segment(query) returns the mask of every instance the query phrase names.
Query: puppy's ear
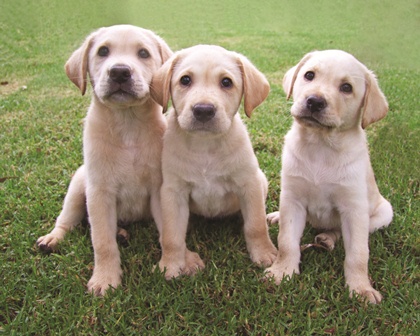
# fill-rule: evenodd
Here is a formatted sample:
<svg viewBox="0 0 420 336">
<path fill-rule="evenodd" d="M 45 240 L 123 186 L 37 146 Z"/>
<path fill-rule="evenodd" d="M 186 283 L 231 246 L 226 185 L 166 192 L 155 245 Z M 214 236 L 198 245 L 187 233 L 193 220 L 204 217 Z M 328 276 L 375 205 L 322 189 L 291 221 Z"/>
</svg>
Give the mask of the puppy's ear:
<svg viewBox="0 0 420 336">
<path fill-rule="evenodd" d="M 298 74 L 303 65 L 312 57 L 315 52 L 312 52 L 305 55 L 298 64 L 287 71 L 283 78 L 283 88 L 287 96 L 286 97 L 287 101 L 292 96 L 294 84 L 296 80 Z"/>
<path fill-rule="evenodd" d="M 162 64 L 166 62 L 173 54 L 172 50 L 169 47 L 163 39 L 156 35 L 155 34 L 155 38 L 157 42 L 159 52 L 161 57 L 162 63 Z"/>
<path fill-rule="evenodd" d="M 269 93 L 270 89 L 269 83 L 266 78 L 245 56 L 239 55 L 238 60 L 238 64 L 242 74 L 243 83 L 244 107 L 245 112 L 248 117 L 251 117 L 252 111 L 266 99 Z"/>
<path fill-rule="evenodd" d="M 362 117 L 362 128 L 365 128 L 369 125 L 385 117 L 388 111 L 388 104 L 386 98 L 383 93 L 380 89 L 375 75 L 371 71 L 367 70 L 366 79 L 367 85 L 364 100 L 363 112 Z"/>
<path fill-rule="evenodd" d="M 292 94 L 293 90 L 294 81 L 295 81 L 297 75 L 297 71 L 296 70 L 298 66 L 296 65 L 287 71 L 283 78 L 282 85 L 283 85 L 283 89 L 287 96 L 286 97 L 287 101 L 289 99 Z"/>
<path fill-rule="evenodd" d="M 173 70 L 173 69 L 178 61 L 178 56 L 179 55 L 175 54 L 165 62 L 162 66 L 153 76 L 150 88 L 151 97 L 160 105 L 163 107 L 163 113 L 165 113 L 167 109 L 170 97 L 170 86 Z"/>
<path fill-rule="evenodd" d="M 93 40 L 97 33 L 98 32 L 94 32 L 86 38 L 83 44 L 75 51 L 73 53 L 67 61 L 65 65 L 65 70 L 68 77 L 80 90 L 83 96 L 86 91 L 87 80 L 88 64 L 88 57 L 90 49 L 93 43 Z"/>
</svg>

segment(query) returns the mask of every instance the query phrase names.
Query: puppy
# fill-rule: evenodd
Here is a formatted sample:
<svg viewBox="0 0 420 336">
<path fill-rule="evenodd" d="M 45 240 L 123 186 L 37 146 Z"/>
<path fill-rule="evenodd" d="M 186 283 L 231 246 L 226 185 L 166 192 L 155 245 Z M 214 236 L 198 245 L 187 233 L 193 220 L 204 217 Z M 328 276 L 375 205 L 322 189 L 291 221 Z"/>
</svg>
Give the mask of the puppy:
<svg viewBox="0 0 420 336">
<path fill-rule="evenodd" d="M 270 265 L 275 258 L 276 250 L 269 238 L 265 220 L 265 199 L 267 192 L 267 181 L 259 166 L 246 129 L 237 111 L 244 96 L 244 111 L 249 118 L 253 110 L 264 101 L 269 92 L 269 85 L 265 77 L 242 55 L 228 51 L 219 46 L 199 45 L 175 53 L 154 76 L 152 84 L 152 95 L 166 110 L 170 97 L 173 105 L 168 114 L 168 128 L 165 134 L 162 158 L 163 184 L 161 190 L 163 225 L 161 238 L 162 256 L 159 265 L 161 272 L 166 271 L 165 277 L 169 279 L 183 274 L 192 275 L 205 266 L 199 255 L 187 249 L 185 240 L 190 211 L 209 218 L 220 217 L 241 211 L 244 219 L 244 230 L 247 247 L 252 260 L 257 264 Z"/>
<path fill-rule="evenodd" d="M 267 215 L 270 222 L 279 222 L 278 251 L 277 259 L 267 271 L 267 277 L 273 277 L 278 285 L 284 277 L 299 273 L 300 251 L 300 240 L 307 220 L 313 227 L 327 230 L 316 237 L 316 242 L 332 250 L 338 238 L 343 235 L 346 256 L 344 266 L 346 282 L 350 290 L 367 299 L 372 303 L 379 303 L 382 299 L 380 293 L 372 288 L 368 275 L 368 262 L 369 254 L 368 243 L 369 233 L 388 225 L 392 221 L 393 212 L 390 203 L 382 197 L 376 184 L 370 161 L 364 128 L 370 124 L 383 118 L 387 114 L 388 108 L 387 102 L 377 83 L 375 76 L 362 64 L 351 55 L 338 49 L 309 53 L 294 67 L 287 72 L 283 80 L 283 86 L 288 98 L 293 95 L 294 102 L 291 111 L 294 121 L 291 129 L 285 137 L 282 159 L 280 211 Z"/>
<path fill-rule="evenodd" d="M 163 40 L 151 31 L 128 25 L 118 25 L 100 29 L 88 36 L 80 48 L 71 55 L 65 66 L 67 76 L 80 90 L 83 95 L 86 90 L 88 72 L 93 89 L 92 100 L 85 121 L 83 141 L 84 163 L 76 172 L 72 179 L 64 202 L 63 209 L 56 222 L 55 227 L 48 235 L 39 238 L 37 243 L 42 250 L 54 250 L 65 234 L 81 221 L 87 212 L 90 221 L 95 263 L 93 275 L 88 284 L 88 290 L 97 295 L 103 295 L 109 287 L 117 287 L 121 282 L 120 257 L 116 239 L 117 231 L 117 221 L 130 222 L 153 216 L 159 230 L 161 226 L 160 199 L 159 192 L 162 181 L 161 170 L 161 158 L 163 135 L 166 128 L 166 120 L 162 114 L 162 108 L 151 99 L 149 88 L 153 75 L 172 54 L 171 50 Z"/>
</svg>

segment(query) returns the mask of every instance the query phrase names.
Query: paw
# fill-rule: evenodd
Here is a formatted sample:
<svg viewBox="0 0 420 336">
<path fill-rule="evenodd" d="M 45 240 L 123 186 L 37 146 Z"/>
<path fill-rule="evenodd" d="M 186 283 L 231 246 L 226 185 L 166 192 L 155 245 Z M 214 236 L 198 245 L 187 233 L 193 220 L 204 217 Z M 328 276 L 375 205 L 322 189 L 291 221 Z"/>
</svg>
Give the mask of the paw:
<svg viewBox="0 0 420 336">
<path fill-rule="evenodd" d="M 60 227 L 55 227 L 50 233 L 46 235 L 39 238 L 38 237 L 37 243 L 38 247 L 42 250 L 49 253 L 55 251 L 59 242 L 63 239 L 65 235 L 68 230 L 66 228 Z"/>
<path fill-rule="evenodd" d="M 120 227 L 118 227 L 117 234 L 117 241 L 121 246 L 126 247 L 129 245 L 129 233 L 124 229 Z"/>
<path fill-rule="evenodd" d="M 121 283 L 121 276 L 118 274 L 97 274 L 101 272 L 95 272 L 87 284 L 88 292 L 92 293 L 96 296 L 104 296 L 108 290 L 112 290 L 118 287 Z"/>
<path fill-rule="evenodd" d="M 182 273 L 188 275 L 194 275 L 199 271 L 205 268 L 205 264 L 197 253 L 187 250 L 186 253 L 185 260 L 186 258 L 186 263 Z"/>
<path fill-rule="evenodd" d="M 37 243 L 36 241 L 38 247 L 43 251 L 49 253 L 54 252 L 57 248 L 57 247 L 59 240 L 57 237 L 51 234 L 48 234 L 39 238 L 38 237 Z"/>
<path fill-rule="evenodd" d="M 278 223 L 280 218 L 280 214 L 279 211 L 275 211 L 277 212 L 273 212 L 267 215 L 266 217 L 269 224 L 274 224 Z"/>
<path fill-rule="evenodd" d="M 297 266 L 293 266 L 285 265 L 284 263 L 276 261 L 273 265 L 265 270 L 265 278 L 274 280 L 274 281 L 278 286 L 283 280 L 290 279 L 294 273 L 299 275 L 299 269 Z"/>
<path fill-rule="evenodd" d="M 382 300 L 382 295 L 377 291 L 370 286 L 368 286 L 364 288 L 350 288 L 350 297 L 353 297 L 354 294 L 364 300 L 366 300 L 370 303 L 375 304 L 379 304 Z"/>
<path fill-rule="evenodd" d="M 335 246 L 335 242 L 334 241 L 329 235 L 325 233 L 320 233 L 322 234 L 318 234 L 315 238 L 315 243 L 321 245 L 327 249 L 327 250 L 331 251 L 333 250 Z"/>
<path fill-rule="evenodd" d="M 173 278 L 176 278 L 182 275 L 186 275 L 191 276 L 196 274 L 197 272 L 205 267 L 204 263 L 197 253 L 192 252 L 187 250 L 185 254 L 185 259 L 181 260 L 166 260 L 165 261 L 163 257 L 159 263 L 159 268 L 161 272 L 165 274 L 165 279 L 169 280 Z"/>
<path fill-rule="evenodd" d="M 257 248 L 250 252 L 250 254 L 251 260 L 259 266 L 263 266 L 266 267 L 271 266 L 276 259 L 277 257 L 277 250 L 274 246 L 271 242 L 271 241 L 266 244 L 266 246 Z"/>
<path fill-rule="evenodd" d="M 167 263 L 161 260 L 158 264 L 158 266 L 160 270 L 164 275 L 166 280 L 170 280 L 178 277 L 182 274 L 181 271 L 185 264 L 181 263 Z"/>
</svg>

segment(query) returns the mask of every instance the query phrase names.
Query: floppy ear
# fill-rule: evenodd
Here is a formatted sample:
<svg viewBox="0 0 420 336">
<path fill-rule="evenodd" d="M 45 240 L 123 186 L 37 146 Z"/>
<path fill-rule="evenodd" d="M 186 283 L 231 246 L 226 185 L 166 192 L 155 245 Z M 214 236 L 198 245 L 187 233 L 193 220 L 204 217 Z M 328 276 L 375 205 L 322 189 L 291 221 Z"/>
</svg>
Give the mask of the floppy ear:
<svg viewBox="0 0 420 336">
<path fill-rule="evenodd" d="M 73 53 L 67 61 L 65 65 L 65 70 L 68 77 L 80 90 L 83 96 L 85 94 L 86 90 L 87 77 L 88 67 L 88 55 L 94 38 L 98 32 L 94 32 L 86 38 L 83 44 L 75 51 Z"/>
<path fill-rule="evenodd" d="M 287 71 L 283 78 L 282 85 L 283 85 L 283 89 L 287 96 L 286 97 L 287 101 L 289 99 L 292 94 L 293 90 L 294 81 L 295 81 L 297 74 L 298 71 L 296 71 L 298 67 L 297 65 Z"/>
<path fill-rule="evenodd" d="M 156 35 L 155 34 L 155 38 L 157 42 L 158 47 L 162 62 L 162 64 L 166 62 L 173 54 L 172 50 L 171 50 L 167 44 L 163 39 Z"/>
<path fill-rule="evenodd" d="M 305 55 L 298 64 L 287 71 L 283 78 L 283 88 L 287 96 L 286 97 L 287 101 L 292 96 L 294 84 L 296 80 L 298 74 L 303 65 L 312 57 L 315 52 L 312 52 Z"/>
<path fill-rule="evenodd" d="M 380 89 L 375 75 L 370 71 L 368 69 L 366 76 L 366 81 L 367 85 L 364 100 L 362 119 L 362 128 L 365 128 L 369 125 L 385 117 L 388 111 L 388 104 L 386 98 L 383 93 Z"/>
<path fill-rule="evenodd" d="M 178 60 L 178 54 L 175 54 L 165 62 L 162 66 L 153 76 L 150 88 L 151 97 L 160 105 L 163 107 L 163 113 L 165 113 L 167 109 L 170 97 L 170 86 L 173 70 Z"/>
<path fill-rule="evenodd" d="M 238 62 L 242 75 L 243 82 L 244 108 L 245 112 L 248 117 L 251 117 L 252 111 L 266 99 L 269 93 L 270 89 L 269 83 L 266 78 L 245 56 L 239 55 Z"/>
</svg>

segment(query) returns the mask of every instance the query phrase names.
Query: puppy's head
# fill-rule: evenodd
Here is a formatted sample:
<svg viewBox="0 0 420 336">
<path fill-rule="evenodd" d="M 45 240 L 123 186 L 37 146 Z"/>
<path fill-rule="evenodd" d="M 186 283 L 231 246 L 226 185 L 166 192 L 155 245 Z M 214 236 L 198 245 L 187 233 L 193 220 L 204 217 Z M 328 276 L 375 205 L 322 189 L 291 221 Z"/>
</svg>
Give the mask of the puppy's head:
<svg viewBox="0 0 420 336">
<path fill-rule="evenodd" d="M 80 48 L 73 53 L 65 65 L 66 74 L 69 78 L 80 90 L 84 95 L 87 84 L 87 74 L 89 74 L 94 93 L 101 102 L 107 105 L 117 105 L 128 106 L 137 105 L 149 96 L 149 88 L 154 72 L 173 54 L 165 42 L 151 31 L 130 25 L 118 25 L 99 29 L 88 36 Z"/>
<path fill-rule="evenodd" d="M 154 76 L 152 84 L 152 97 L 166 109 L 171 98 L 180 127 L 186 131 L 205 131 L 215 133 L 222 133 L 228 130 L 234 116 L 237 112 L 243 96 L 245 112 L 249 118 L 253 110 L 264 101 L 269 92 L 269 85 L 264 75 L 260 72 L 243 56 L 237 53 L 226 50 L 220 46 L 199 45 L 176 52 Z"/>
<path fill-rule="evenodd" d="M 379 87 L 374 74 L 355 58 L 346 52 L 338 50 L 328 50 L 309 53 L 294 67 L 287 72 L 283 79 L 283 87 L 288 97 L 293 96 L 294 103 L 291 110 L 292 114 L 299 123 L 306 126 L 329 129 L 349 129 L 360 125 L 364 128 L 368 125 L 383 118 L 387 114 L 388 106 L 386 99 Z"/>
</svg>

